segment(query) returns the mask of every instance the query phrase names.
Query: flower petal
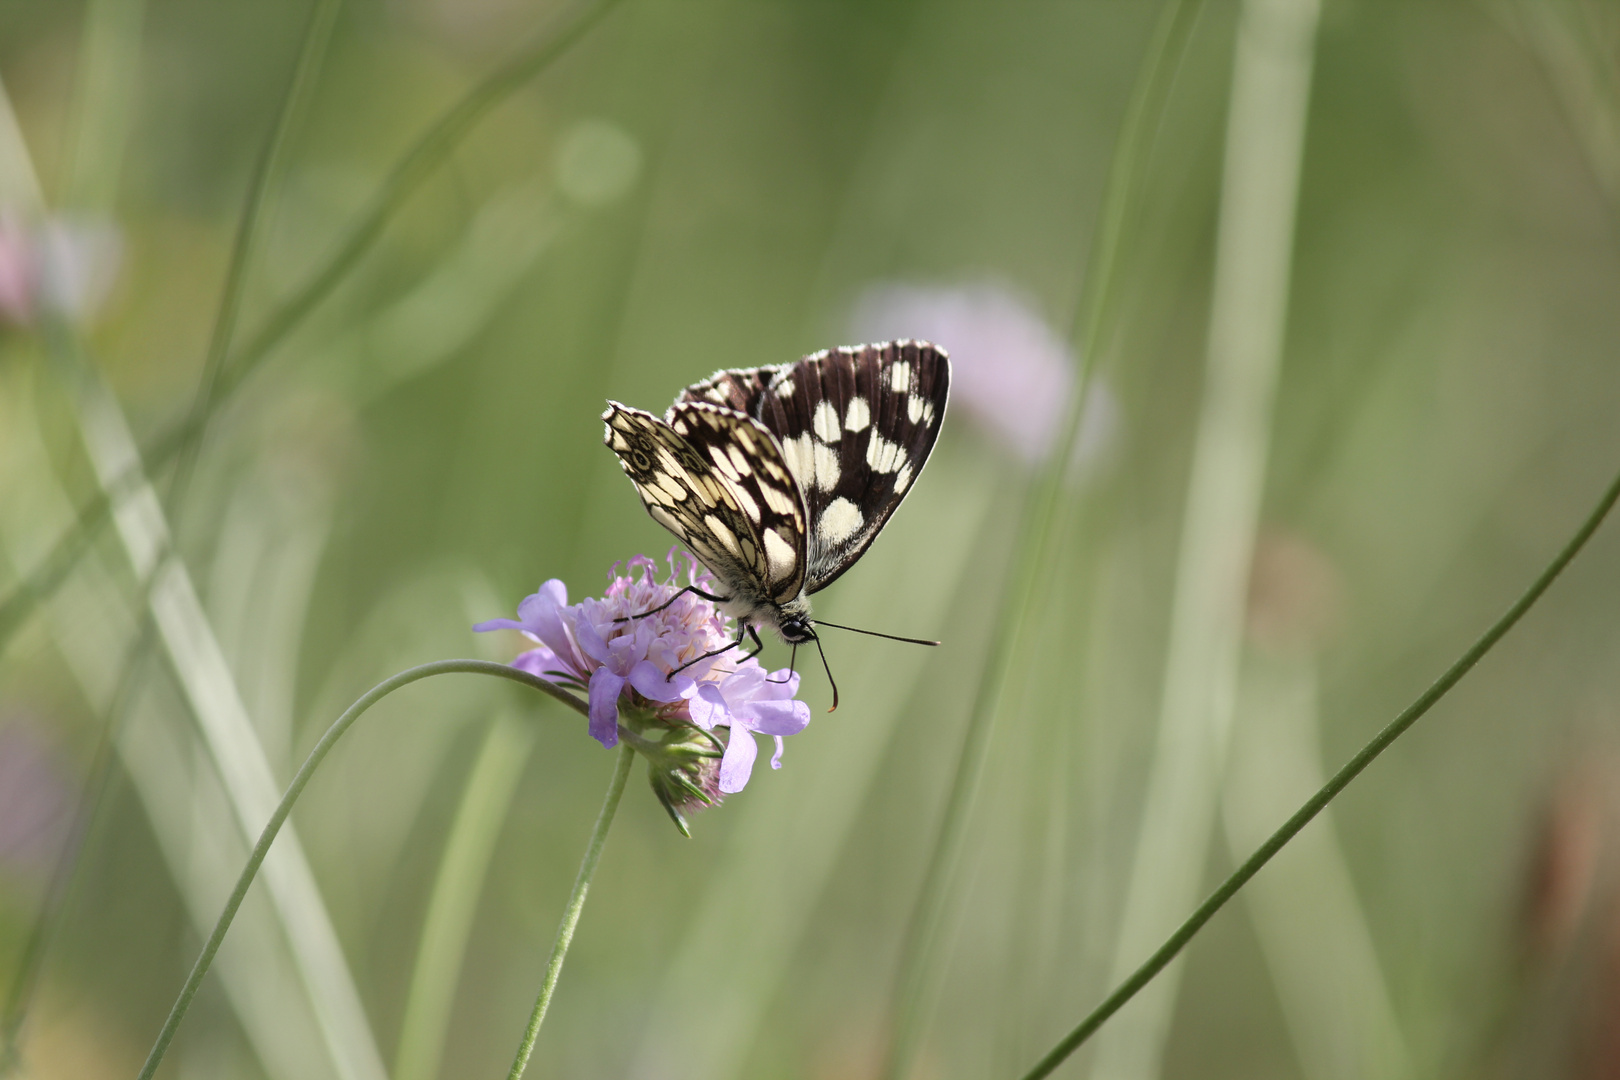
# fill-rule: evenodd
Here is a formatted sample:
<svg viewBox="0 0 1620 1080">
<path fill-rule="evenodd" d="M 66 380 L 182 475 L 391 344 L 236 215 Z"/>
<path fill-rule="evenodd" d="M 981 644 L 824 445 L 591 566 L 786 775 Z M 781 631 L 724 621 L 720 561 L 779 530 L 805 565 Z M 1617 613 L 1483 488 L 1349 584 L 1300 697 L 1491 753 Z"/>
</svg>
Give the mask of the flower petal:
<svg viewBox="0 0 1620 1080">
<path fill-rule="evenodd" d="M 693 722 L 706 731 L 711 730 L 716 726 L 730 725 L 731 720 L 724 698 L 717 687 L 711 683 L 700 683 L 689 704 L 689 712 Z"/>
<path fill-rule="evenodd" d="M 807 726 L 811 718 L 809 706 L 805 702 L 793 701 L 756 701 L 735 707 L 734 712 L 740 716 L 739 723 L 764 734 L 776 736 L 785 736 L 797 734 Z"/>
<path fill-rule="evenodd" d="M 747 784 L 757 753 L 757 747 L 751 732 L 739 726 L 733 728 L 721 761 L 719 776 L 720 790 L 727 795 L 742 791 Z"/>
<path fill-rule="evenodd" d="M 587 618 L 579 618 L 574 621 L 574 633 L 581 649 L 588 658 L 600 664 L 609 663 L 611 656 L 608 645 Z"/>
<path fill-rule="evenodd" d="M 666 673 L 649 660 L 642 660 L 634 665 L 628 676 L 628 681 L 643 696 L 652 701 L 673 702 L 687 698 L 693 691 L 693 680 L 684 674 L 677 674 L 666 678 Z"/>
<path fill-rule="evenodd" d="M 556 677 L 553 673 L 566 669 L 555 653 L 548 647 L 542 645 L 521 654 L 512 660 L 510 666 L 547 680 L 554 681 Z"/>
<path fill-rule="evenodd" d="M 484 621 L 474 624 L 472 628 L 474 632 L 486 632 L 501 629 L 509 629 L 523 631 L 527 629 L 524 623 L 516 620 L 501 618 Z"/>
<path fill-rule="evenodd" d="M 617 701 L 626 680 L 605 668 L 599 668 L 592 674 L 588 689 L 589 707 L 589 734 L 605 747 L 612 748 L 617 744 Z"/>
<path fill-rule="evenodd" d="M 775 745 L 775 751 L 771 760 L 771 766 L 773 770 L 781 768 L 781 760 L 784 749 L 784 744 L 783 737 L 779 735 L 774 737 Z"/>
</svg>

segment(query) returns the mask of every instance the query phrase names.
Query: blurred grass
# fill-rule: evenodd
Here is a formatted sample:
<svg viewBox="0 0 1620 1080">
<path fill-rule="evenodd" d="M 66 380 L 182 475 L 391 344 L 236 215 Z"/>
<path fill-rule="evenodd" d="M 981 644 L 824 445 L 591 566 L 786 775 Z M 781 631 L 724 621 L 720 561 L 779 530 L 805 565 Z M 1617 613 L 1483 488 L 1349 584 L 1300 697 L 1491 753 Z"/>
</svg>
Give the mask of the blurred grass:
<svg viewBox="0 0 1620 1080">
<path fill-rule="evenodd" d="M 469 622 L 503 614 L 548 576 L 591 595 L 614 559 L 668 547 L 598 443 L 602 397 L 654 408 L 715 367 L 778 362 L 842 339 L 852 301 L 874 282 L 1009 284 L 1055 327 L 1072 321 L 1115 134 L 1156 12 L 1153 5 L 628 3 L 490 113 L 215 422 L 175 532 L 257 731 L 281 776 L 357 693 L 407 663 L 474 652 Z M 1558 544 L 1616 458 L 1618 252 L 1600 147 L 1613 142 L 1615 18 L 1602 4 L 1339 3 L 1322 10 L 1262 525 L 1304 537 L 1340 580 L 1341 609 L 1317 648 L 1321 766 L 1334 766 L 1456 654 Z M 1023 468 L 956 407 L 927 478 L 861 566 L 816 603 L 830 619 L 945 638 L 933 656 L 851 637 L 832 643 L 845 700 L 683 842 L 634 777 L 529 1076 L 705 1074 L 822 1079 L 875 1075 L 898 943 L 985 654 Z M 1235 4 L 1211 4 L 1196 28 L 1147 172 L 1136 182 L 1141 224 L 1121 256 L 1118 317 L 1100 371 L 1122 413 L 1107 465 L 1080 480 L 1087 511 L 1064 521 L 1016 711 L 999 725 L 965 840 L 961 891 L 915 1076 L 1016 1073 L 1104 992 L 1148 770 L 1203 358 Z M 1495 1066 L 1518 997 L 1516 915 L 1538 809 L 1568 763 L 1615 742 L 1617 539 L 1602 533 L 1568 578 L 1444 705 L 1339 800 L 1333 826 L 1417 1076 Z M 515 707 L 535 737 L 476 903 L 438 1075 L 492 1074 L 508 1064 L 600 794 L 607 758 L 556 710 L 458 683 L 383 705 L 317 777 L 297 822 L 381 1047 L 399 1046 L 417 947 L 464 786 L 492 716 Z M 305 5 L 240 7 L 153 0 L 141 25 L 124 169 L 110 196 L 126 255 L 88 344 L 143 443 L 183 416 L 195 392 L 243 195 L 309 14 Z M 323 260 L 411 141 L 562 7 L 351 0 L 339 19 L 305 132 L 293 143 L 242 324 L 253 329 Z M 42 1076 L 131 1074 L 195 948 L 179 881 L 128 778 L 115 780 L 53 950 L 25 1049 Z M 1190 949 L 1163 1062 L 1163 1076 L 1307 1076 L 1261 937 L 1234 908 Z M 0 656 L 0 725 L 45 732 L 71 775 L 88 764 L 99 714 L 71 671 L 117 665 L 96 643 L 123 621 L 134 585 L 106 536 L 68 585 L 80 599 L 60 637 L 42 612 Z M 0 328 L 0 421 L 9 447 L 25 414 L 47 459 L 0 453 L 0 525 L 36 544 L 55 535 L 33 508 L 52 481 L 78 506 L 96 489 L 64 399 L 50 391 L 31 330 Z M 0 70 L 49 193 L 63 192 L 84 7 L 0 2 Z M 209 989 L 182 1031 L 174 1075 L 264 1076 L 225 994 Z M 636 147 L 632 184 L 603 202 L 560 180 L 561 147 L 605 123 Z M 0 974 L 36 915 L 37 883 L 0 842 Z M 157 665 L 137 715 L 172 723 L 183 706 Z M 261 1024 L 288 1005 L 267 969 Z M 307 1056 L 311 1029 L 292 1026 L 285 1053 Z M 195 816 L 219 795 L 175 789 Z M 806 699 L 826 701 L 824 677 L 810 668 Z"/>
</svg>

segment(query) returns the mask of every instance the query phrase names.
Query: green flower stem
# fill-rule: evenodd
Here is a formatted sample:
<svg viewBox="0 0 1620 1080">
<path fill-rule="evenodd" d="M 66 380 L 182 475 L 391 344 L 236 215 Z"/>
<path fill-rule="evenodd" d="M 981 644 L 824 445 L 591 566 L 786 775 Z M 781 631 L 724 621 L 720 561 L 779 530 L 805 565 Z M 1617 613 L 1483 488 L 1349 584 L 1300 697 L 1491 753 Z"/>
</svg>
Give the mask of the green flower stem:
<svg viewBox="0 0 1620 1080">
<path fill-rule="evenodd" d="M 1131 217 L 1137 176 L 1144 169 L 1176 74 L 1179 70 L 1203 0 L 1170 0 L 1161 11 L 1120 128 L 1102 201 L 1097 239 L 1091 252 L 1073 338 L 1079 340 L 1080 368 L 1066 409 L 1062 433 L 1039 480 L 1025 498 L 1019 545 L 996 618 L 995 646 L 976 693 L 943 812 L 916 901 L 904 930 L 895 986 L 894 1023 L 883 1074 L 886 1080 L 900 1080 L 908 1074 L 927 1008 L 930 963 L 947 908 L 949 883 L 954 873 L 1006 687 L 1017 683 L 1028 650 L 1021 631 L 1029 624 L 1060 517 L 1058 510 L 1096 363 L 1107 330 L 1124 233 Z"/>
<path fill-rule="evenodd" d="M 454 673 L 482 674 L 505 678 L 544 692 L 588 717 L 588 705 L 561 688 L 528 673 L 504 664 L 481 660 L 459 659 L 433 662 L 410 668 L 378 684 L 354 703 L 338 718 L 312 749 L 262 831 L 213 930 L 192 969 L 139 1075 L 139 1080 L 151 1080 L 163 1058 L 268 851 L 294 805 L 318 767 L 341 736 L 372 706 L 398 688 L 431 676 Z"/>
<path fill-rule="evenodd" d="M 542 35 L 538 43 L 485 78 L 427 130 L 395 166 L 334 254 L 265 319 L 265 323 L 231 363 L 222 362 L 211 393 L 216 408 L 269 352 L 331 292 L 379 236 L 387 222 L 437 166 L 444 162 L 482 117 L 557 59 L 620 0 L 597 0 L 562 17 Z M 143 469 L 135 468 L 109 481 L 104 491 L 84 504 L 73 525 L 0 604 L 0 651 L 33 610 L 62 583 L 109 516 L 109 510 L 144 485 Z M 145 469 L 154 475 L 204 435 L 212 410 L 188 413 L 185 419 L 153 441 L 141 454 Z"/>
<path fill-rule="evenodd" d="M 1620 497 L 1620 475 L 1616 475 L 1580 528 L 1530 586 L 1496 622 L 1415 701 L 1390 722 L 1242 864 L 1186 920 L 1157 951 L 1044 1056 L 1021 1080 L 1038 1080 L 1049 1075 L 1116 1012 L 1167 966 L 1199 931 L 1251 878 L 1371 763 L 1443 697 L 1483 658 L 1538 600 L 1590 539 Z"/>
<path fill-rule="evenodd" d="M 508 1076 L 508 1080 L 520 1080 L 530 1057 L 541 1025 L 545 1016 L 582 911 L 600 854 L 623 792 L 636 751 L 631 741 L 625 739 L 620 748 L 618 759 L 559 927 L 540 990 L 523 1038 Z M 621 739 L 625 729 L 621 728 Z"/>
</svg>

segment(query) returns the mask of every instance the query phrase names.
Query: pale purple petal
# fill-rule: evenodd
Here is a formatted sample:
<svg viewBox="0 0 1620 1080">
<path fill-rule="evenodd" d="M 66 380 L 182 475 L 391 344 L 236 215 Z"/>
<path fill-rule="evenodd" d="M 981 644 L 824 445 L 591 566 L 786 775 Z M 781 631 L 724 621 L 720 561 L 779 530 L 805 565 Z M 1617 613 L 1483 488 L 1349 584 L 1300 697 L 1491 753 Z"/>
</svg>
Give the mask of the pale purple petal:
<svg viewBox="0 0 1620 1080">
<path fill-rule="evenodd" d="M 783 669 L 770 673 L 768 677 L 762 677 L 759 687 L 754 693 L 755 700 L 785 700 L 793 698 L 797 693 L 800 679 L 798 674 L 788 669 Z"/>
<path fill-rule="evenodd" d="M 719 774 L 719 785 L 722 792 L 728 794 L 740 792 L 747 784 L 757 752 L 757 747 L 751 733 L 740 727 L 733 728 L 722 758 Z"/>
<path fill-rule="evenodd" d="M 650 661 L 642 660 L 633 667 L 628 676 L 628 681 L 642 696 L 652 701 L 675 702 L 689 696 L 693 689 L 693 681 L 683 673 L 667 677 L 664 671 Z"/>
<path fill-rule="evenodd" d="M 552 650 L 542 645 L 521 654 L 512 661 L 510 666 L 553 682 L 557 676 L 553 673 L 567 670 Z"/>
<path fill-rule="evenodd" d="M 738 707 L 733 712 L 739 715 L 733 726 L 740 724 L 765 734 L 776 736 L 786 736 L 796 734 L 807 726 L 811 717 L 808 705 L 798 701 L 754 701 Z"/>
<path fill-rule="evenodd" d="M 575 621 L 574 628 L 575 636 L 582 651 L 591 659 L 602 664 L 608 663 L 610 658 L 609 647 L 588 619 L 580 618 Z"/>
<path fill-rule="evenodd" d="M 562 612 L 567 606 L 566 586 L 559 580 L 551 579 L 544 583 L 537 592 L 524 599 L 519 605 L 518 614 L 530 632 L 560 655 L 566 655 L 573 652 L 572 643 L 566 629 Z"/>
<path fill-rule="evenodd" d="M 689 704 L 689 711 L 693 722 L 705 730 L 711 730 L 718 725 L 726 725 L 730 723 L 730 716 L 724 697 L 713 683 L 701 683 Z"/>
<path fill-rule="evenodd" d="M 523 631 L 528 628 L 522 622 L 510 619 L 501 618 L 483 621 L 472 626 L 473 632 L 486 632 L 501 629 L 507 629 Z"/>
<path fill-rule="evenodd" d="M 605 668 L 598 668 L 592 675 L 588 688 L 589 708 L 589 734 L 607 748 L 611 748 L 617 744 L 617 700 L 626 680 Z"/>
</svg>

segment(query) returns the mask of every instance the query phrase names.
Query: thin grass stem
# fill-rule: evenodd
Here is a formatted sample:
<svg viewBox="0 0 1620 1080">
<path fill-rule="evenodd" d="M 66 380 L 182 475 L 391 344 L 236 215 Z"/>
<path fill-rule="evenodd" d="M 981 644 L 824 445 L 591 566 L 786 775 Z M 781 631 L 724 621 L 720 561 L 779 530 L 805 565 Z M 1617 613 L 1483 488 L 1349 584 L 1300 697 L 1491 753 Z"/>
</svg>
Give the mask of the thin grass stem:
<svg viewBox="0 0 1620 1080">
<path fill-rule="evenodd" d="M 1175 932 L 1143 963 L 1020 1079 L 1035 1080 L 1048 1076 L 1127 1002 L 1158 975 L 1206 924 L 1269 861 L 1371 763 L 1446 695 L 1506 634 L 1540 598 L 1587 543 L 1620 498 L 1620 474 L 1616 475 L 1572 538 L 1525 591 L 1493 625 L 1419 697 L 1388 724 L 1338 771 L 1249 857 L 1183 922 Z"/>
<path fill-rule="evenodd" d="M 1061 435 L 1040 479 L 1026 498 L 1013 570 L 995 618 L 994 649 L 975 696 L 942 815 L 916 901 L 905 928 L 895 986 L 894 1025 L 883 1074 L 889 1080 L 900 1080 L 908 1074 L 926 1009 L 928 970 L 948 901 L 947 895 L 1005 691 L 1025 650 L 1023 636 L 1051 548 L 1057 509 L 1095 365 L 1109 320 L 1122 239 L 1132 215 L 1136 181 L 1145 166 L 1203 0 L 1171 0 L 1162 8 L 1122 122 L 1101 205 L 1098 238 L 1091 251 L 1073 337 L 1081 339 L 1081 365 L 1065 414 Z"/>
<path fill-rule="evenodd" d="M 306 114 L 343 0 L 315 0 L 300 49 L 272 131 L 264 146 L 249 185 L 227 269 L 220 302 L 203 365 L 203 370 L 185 426 L 198 432 L 179 449 L 165 500 L 171 521 L 177 519 L 206 425 L 218 402 L 220 375 L 224 369 L 246 292 L 246 285 L 266 220 L 271 196 L 284 174 L 287 147 Z"/>
<path fill-rule="evenodd" d="M 635 754 L 635 748 L 627 741 L 620 749 L 616 765 L 559 927 L 536 1002 L 507 1080 L 521 1080 L 555 989 L 567 952 L 571 944 L 607 834 L 617 810 Z"/>
<path fill-rule="evenodd" d="M 213 391 L 214 408 L 227 399 L 260 361 L 326 297 L 369 249 L 393 214 L 490 110 L 548 67 L 620 0 L 597 0 L 564 16 L 542 34 L 538 43 L 481 81 L 419 138 L 397 163 L 332 256 L 267 317 L 264 324 L 232 362 L 223 362 Z M 99 495 L 84 503 L 71 528 L 55 543 L 47 556 L 0 602 L 0 653 L 33 611 L 61 585 L 117 505 L 144 486 L 142 470 L 133 466 L 127 474 L 108 479 Z M 204 434 L 211 413 L 189 415 L 143 448 L 141 458 L 154 475 Z"/>
<path fill-rule="evenodd" d="M 426 663 L 403 671 L 378 684 L 349 707 L 332 725 L 312 749 L 264 827 L 216 923 L 177 998 L 139 1074 L 139 1080 L 151 1080 L 162 1061 L 247 892 L 294 804 L 339 738 L 371 707 L 393 691 L 420 680 L 441 674 L 462 673 L 490 675 L 514 681 L 546 693 L 588 717 L 588 704 L 557 686 L 521 670 L 492 661 L 455 659 Z"/>
</svg>

